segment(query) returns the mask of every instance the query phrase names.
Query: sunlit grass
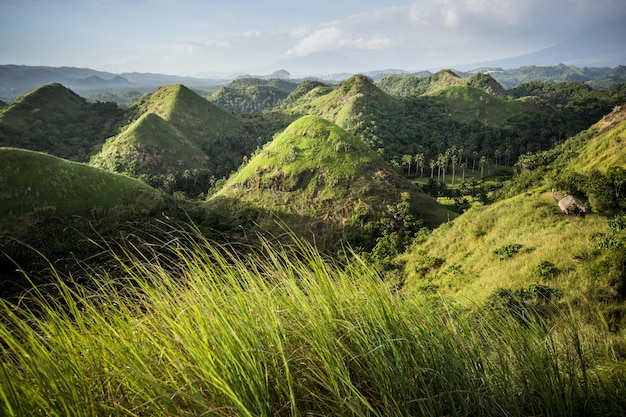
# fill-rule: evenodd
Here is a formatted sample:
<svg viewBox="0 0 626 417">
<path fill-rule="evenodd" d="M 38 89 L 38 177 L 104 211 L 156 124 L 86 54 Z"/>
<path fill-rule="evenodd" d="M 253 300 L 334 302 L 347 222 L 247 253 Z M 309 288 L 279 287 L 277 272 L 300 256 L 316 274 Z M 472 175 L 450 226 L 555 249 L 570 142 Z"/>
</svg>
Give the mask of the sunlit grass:
<svg viewBox="0 0 626 417">
<path fill-rule="evenodd" d="M 54 287 L 34 289 L 18 301 L 1 303 L 0 414 L 6 416 L 119 416 L 223 415 L 228 416 L 318 415 L 389 416 L 440 415 L 619 415 L 626 383 L 613 353 L 620 341 L 608 342 L 588 328 L 581 328 L 572 315 L 564 313 L 560 328 L 548 328 L 538 320 L 521 321 L 505 315 L 481 314 L 458 310 L 441 298 L 430 302 L 393 291 L 375 272 L 356 260 L 341 262 L 325 258 L 312 247 L 295 240 L 291 246 L 275 246 L 267 242 L 261 251 L 239 251 L 196 238 L 170 241 L 157 252 L 130 250 L 119 260 L 125 273 L 123 278 L 109 277 L 105 271 L 90 271 L 95 284 L 90 289 L 71 284 L 66 277 L 57 277 Z"/>
</svg>

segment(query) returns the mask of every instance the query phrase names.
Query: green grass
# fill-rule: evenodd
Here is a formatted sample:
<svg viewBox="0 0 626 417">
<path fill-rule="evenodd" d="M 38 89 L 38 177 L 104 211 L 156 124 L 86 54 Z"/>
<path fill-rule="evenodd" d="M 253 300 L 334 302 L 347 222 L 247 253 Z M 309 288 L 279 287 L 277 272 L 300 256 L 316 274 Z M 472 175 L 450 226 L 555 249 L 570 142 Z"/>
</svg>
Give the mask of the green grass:
<svg viewBox="0 0 626 417">
<path fill-rule="evenodd" d="M 336 247 L 344 237 L 344 232 L 349 229 L 358 235 L 367 236 L 367 223 L 374 223 L 392 216 L 389 208 L 399 203 L 402 191 L 412 193 L 412 213 L 422 218 L 427 226 L 434 227 L 454 215 L 427 196 L 418 193 L 415 187 L 395 172 L 393 168 L 361 140 L 333 123 L 318 116 L 304 116 L 293 123 L 260 151 L 229 180 L 224 187 L 209 200 L 209 204 L 218 206 L 230 199 L 239 207 L 247 205 L 261 213 L 256 219 L 263 229 L 275 229 L 277 216 L 301 236 L 315 236 L 321 246 L 327 246 L 322 241 Z M 230 213 L 237 210 L 222 205 L 221 212 Z"/>
<path fill-rule="evenodd" d="M 352 416 L 583 415 L 598 416 L 620 415 L 624 406 L 624 367 L 610 354 L 615 348 L 600 331 L 581 327 L 574 317 L 564 312 L 558 328 L 548 328 L 538 321 L 519 322 L 509 316 L 464 314 L 442 299 L 433 304 L 392 291 L 374 272 L 356 261 L 337 262 L 323 257 L 314 248 L 295 240 L 289 247 L 269 244 L 254 252 L 219 246 L 191 235 L 189 240 L 170 241 L 153 256 L 137 256 L 132 250 L 119 260 L 126 274 L 113 278 L 104 270 L 92 270 L 98 285 L 91 289 L 78 287 L 57 276 L 57 286 L 32 290 L 16 302 L 0 301 L 0 339 L 0 414 L 7 416 L 162 416 L 209 415 L 232 416 L 319 415 Z"/>
<path fill-rule="evenodd" d="M 612 283 L 619 282 L 619 272 L 610 268 L 611 260 L 604 260 L 598 248 L 597 238 L 608 231 L 605 217 L 590 214 L 584 217 L 563 216 L 551 194 L 538 192 L 524 194 L 485 206 L 473 207 L 454 221 L 434 231 L 426 241 L 411 248 L 401 257 L 405 261 L 406 287 L 418 291 L 435 288 L 441 294 L 453 298 L 463 305 L 469 307 L 483 304 L 500 289 L 520 290 L 531 285 L 543 285 L 557 290 L 561 296 L 560 301 L 581 305 L 590 303 L 594 309 L 602 310 L 604 302 L 618 302 L 617 289 Z M 543 262 L 550 262 L 558 272 L 547 277 L 537 276 L 536 271 Z M 517 248 L 517 253 L 511 253 L 508 248 Z"/>
<path fill-rule="evenodd" d="M 139 180 L 108 172 L 83 164 L 69 161 L 42 153 L 12 148 L 0 148 L 0 217 L 2 218 L 3 232 L 19 226 L 24 216 L 37 210 L 54 207 L 58 214 L 65 217 L 76 216 L 89 216 L 96 210 L 105 212 L 117 206 L 128 206 L 140 211 L 149 211 L 163 203 L 163 196 L 158 192 Z"/>
</svg>

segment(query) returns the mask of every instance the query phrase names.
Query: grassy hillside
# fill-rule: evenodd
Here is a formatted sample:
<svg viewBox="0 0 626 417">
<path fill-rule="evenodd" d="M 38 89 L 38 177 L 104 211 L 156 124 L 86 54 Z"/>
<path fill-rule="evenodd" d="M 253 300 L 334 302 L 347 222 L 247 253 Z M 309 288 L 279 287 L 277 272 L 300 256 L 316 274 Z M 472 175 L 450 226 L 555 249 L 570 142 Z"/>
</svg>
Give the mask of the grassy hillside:
<svg viewBox="0 0 626 417">
<path fill-rule="evenodd" d="M 101 152 L 92 158 L 92 165 L 116 171 L 147 176 L 155 186 L 159 186 L 169 191 L 200 183 L 204 184 L 204 189 L 192 190 L 194 194 L 207 191 L 210 177 L 219 178 L 226 176 L 239 166 L 244 156 L 249 154 L 258 146 L 266 142 L 273 132 L 268 132 L 263 120 L 246 120 L 222 109 L 182 85 L 175 85 L 160 88 L 132 110 L 137 117 L 116 136 L 108 139 Z M 167 180 L 166 175 L 173 175 L 173 180 Z"/>
<path fill-rule="evenodd" d="M 451 87 L 471 87 L 479 89 L 491 95 L 502 96 L 506 95 L 505 91 L 499 83 L 490 76 L 486 74 L 476 74 L 470 77 L 464 78 L 459 76 L 451 70 L 442 70 L 438 72 L 424 77 L 400 75 L 391 75 L 384 77 L 376 83 L 378 87 L 392 96 L 405 98 L 431 94 L 443 89 Z"/>
<path fill-rule="evenodd" d="M 535 100 L 526 98 L 515 100 L 508 100 L 495 95 L 490 94 L 478 88 L 469 86 L 448 86 L 429 93 L 429 96 L 433 97 L 437 103 L 443 106 L 448 115 L 456 120 L 463 122 L 470 122 L 477 120 L 492 126 L 505 126 L 509 118 L 515 115 L 524 114 L 528 116 L 534 113 L 538 118 L 541 111 L 547 111 L 546 106 L 542 106 Z"/>
<path fill-rule="evenodd" d="M 423 244 L 417 245 L 404 256 L 407 288 L 423 291 L 434 291 L 452 298 L 468 308 L 482 305 L 500 289 L 516 290 L 534 285 L 545 286 L 561 294 L 561 300 L 573 303 L 615 298 L 617 294 L 611 283 L 615 278 L 608 270 L 605 275 L 596 276 L 593 272 L 600 255 L 596 240 L 599 235 L 608 231 L 606 219 L 599 216 L 573 217 L 563 215 L 550 193 L 528 193 L 501 201 L 489 206 L 475 207 L 466 212 L 452 223 L 435 231 Z"/>
<path fill-rule="evenodd" d="M 123 172 L 135 175 L 146 173 L 152 173 L 169 174 L 187 169 L 200 169 L 207 165 L 209 159 L 197 142 L 190 140 L 179 130 L 154 113 L 145 113 L 117 136 L 107 141 L 100 152 L 92 157 L 90 163 L 94 166 L 106 169 L 113 172 Z"/>
<path fill-rule="evenodd" d="M 332 121 L 343 128 L 352 131 L 359 125 L 366 124 L 371 120 L 375 120 L 383 113 L 391 112 L 396 104 L 394 99 L 376 87 L 372 80 L 362 75 L 356 75 L 330 89 L 323 86 L 316 86 L 289 107 L 288 111 L 303 114 L 310 114 L 320 116 Z"/>
<path fill-rule="evenodd" d="M 149 223 L 164 212 L 171 213 L 172 204 L 160 193 L 139 180 L 37 152 L 10 148 L 0 148 L 0 297 L 17 294 L 29 288 L 33 282 L 49 284 L 51 280 L 49 269 L 51 265 L 65 273 L 72 271 L 79 277 L 89 266 L 106 264 L 112 254 L 103 253 L 103 247 L 97 244 L 109 245 L 118 239 L 124 242 L 140 236 L 148 236 L 156 232 Z M 30 282 L 19 272 L 20 268 L 29 273 Z M 89 276 L 89 281 L 98 279 Z"/>
<path fill-rule="evenodd" d="M 72 162 L 42 153 L 10 148 L 0 148 L 0 220 L 3 233 L 28 226 L 26 219 L 43 210 L 52 210 L 61 217 L 81 216 L 85 217 L 100 216 L 112 209 L 122 207 L 139 212 L 149 212 L 163 203 L 163 195 L 139 180 L 101 170 L 84 164 Z"/>
<path fill-rule="evenodd" d="M 430 198 L 421 194 L 363 142 L 331 122 L 316 116 L 305 116 L 293 123 L 240 169 L 212 199 L 210 203 L 218 205 L 231 200 L 237 205 L 246 204 L 260 212 L 257 221 L 263 227 L 274 228 L 273 219 L 274 215 L 284 221 L 299 234 L 313 234 L 321 246 L 336 245 L 340 236 L 363 233 L 363 240 L 372 239 L 372 234 L 380 232 L 382 219 L 393 217 L 394 207 L 401 202 L 401 193 L 406 192 L 411 194 L 411 212 L 430 226 L 434 226 L 446 220 L 450 213 Z"/>
<path fill-rule="evenodd" d="M 86 162 L 91 154 L 110 136 L 114 133 L 122 121 L 123 111 L 112 103 L 89 103 L 84 99 L 60 84 L 56 83 L 40 87 L 26 94 L 0 111 L 0 146 L 20 148 L 44 152 L 71 160 Z"/>
<path fill-rule="evenodd" d="M 605 173 L 612 167 L 619 167 L 626 168 L 626 152 L 623 151 L 626 144 L 626 106 L 620 106 L 589 129 L 590 133 L 594 132 L 590 139 L 584 142 L 576 154 L 571 157 L 569 164 L 570 168 L 579 170 L 583 173 L 598 170 Z"/>
<path fill-rule="evenodd" d="M 612 113 L 586 131 L 573 137 L 553 150 L 525 156 L 520 166 L 524 171 L 509 188 L 509 197 L 488 206 L 471 208 L 452 223 L 438 229 L 423 243 L 418 243 L 402 257 L 407 288 L 422 293 L 438 293 L 452 298 L 466 307 L 471 307 L 501 303 L 521 302 L 543 307 L 572 305 L 589 320 L 597 322 L 598 314 L 618 330 L 623 324 L 623 301 L 626 295 L 626 273 L 621 214 L 626 207 L 624 193 L 620 190 L 626 181 L 625 154 L 623 145 L 626 110 L 617 107 Z M 583 217 L 565 216 L 556 204 L 564 193 L 574 194 L 586 204 L 587 214 Z"/>
</svg>

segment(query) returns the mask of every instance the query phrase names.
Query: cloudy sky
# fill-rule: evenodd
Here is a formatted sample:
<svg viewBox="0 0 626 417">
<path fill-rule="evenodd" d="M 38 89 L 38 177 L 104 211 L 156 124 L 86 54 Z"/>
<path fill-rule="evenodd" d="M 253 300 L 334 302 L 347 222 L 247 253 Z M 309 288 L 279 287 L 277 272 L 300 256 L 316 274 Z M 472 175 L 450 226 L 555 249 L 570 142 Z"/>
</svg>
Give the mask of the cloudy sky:
<svg viewBox="0 0 626 417">
<path fill-rule="evenodd" d="M 313 0 L 309 1 L 291 0 L 0 0 L 0 64 L 15 64 L 86 67 L 113 72 L 151 72 L 178 75 L 228 74 L 238 72 L 266 73 L 283 68 L 295 74 L 308 68 L 314 74 L 322 64 L 330 72 L 348 71 L 352 72 L 388 68 L 400 68 L 413 71 L 448 67 L 511 57 L 535 51 L 563 41 L 610 18 L 626 14 L 625 0 Z"/>
</svg>

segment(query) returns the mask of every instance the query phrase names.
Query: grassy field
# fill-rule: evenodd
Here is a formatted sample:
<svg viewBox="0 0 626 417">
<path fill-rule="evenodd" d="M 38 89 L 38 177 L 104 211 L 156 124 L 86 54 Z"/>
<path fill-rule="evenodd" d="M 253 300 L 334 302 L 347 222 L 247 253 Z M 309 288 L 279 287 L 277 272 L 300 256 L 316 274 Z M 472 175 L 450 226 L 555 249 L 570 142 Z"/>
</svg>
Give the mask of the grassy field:
<svg viewBox="0 0 626 417">
<path fill-rule="evenodd" d="M 67 283 L 67 277 L 58 277 L 57 285 L 33 290 L 17 300 L 0 302 L 0 339 L 0 413 L 4 416 L 196 416 L 201 415 L 234 416 L 319 415 L 352 416 L 582 415 L 595 416 L 620 415 L 625 405 L 626 368 L 614 358 L 615 343 L 600 329 L 581 326 L 574 315 L 562 310 L 558 326 L 550 327 L 529 315 L 525 320 L 484 310 L 482 314 L 457 309 L 443 298 L 430 302 L 391 290 L 375 272 L 356 260 L 339 262 L 322 257 L 315 249 L 297 241 L 277 247 L 268 243 L 256 253 L 225 247 L 191 236 L 189 240 L 170 241 L 152 257 L 129 253 L 118 260 L 127 273 L 116 279 L 97 269 L 99 286 L 90 290 Z"/>
</svg>

